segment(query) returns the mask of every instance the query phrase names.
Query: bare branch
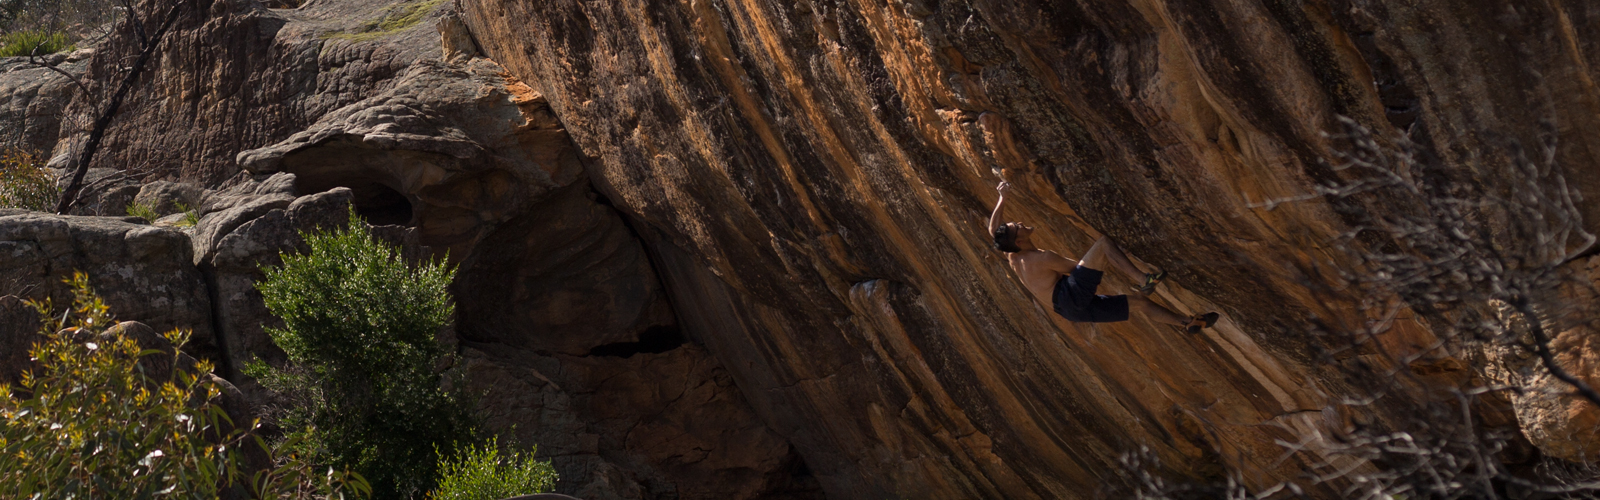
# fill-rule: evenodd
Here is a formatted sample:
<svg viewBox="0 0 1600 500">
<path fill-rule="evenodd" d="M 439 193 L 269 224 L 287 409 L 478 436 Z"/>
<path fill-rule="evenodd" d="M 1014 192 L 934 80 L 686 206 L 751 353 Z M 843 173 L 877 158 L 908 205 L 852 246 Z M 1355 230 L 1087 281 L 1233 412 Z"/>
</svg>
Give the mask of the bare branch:
<svg viewBox="0 0 1600 500">
<path fill-rule="evenodd" d="M 84 84 L 82 80 L 57 67 L 57 65 L 41 59 L 37 53 L 40 47 L 35 47 L 30 53 L 27 61 L 30 66 L 48 69 L 66 78 L 87 95 L 90 93 L 88 87 Z"/>
<path fill-rule="evenodd" d="M 120 0 L 126 13 L 130 18 L 132 28 L 140 43 L 141 50 L 149 48 L 151 44 L 150 39 L 146 37 L 143 26 L 143 22 L 138 15 L 136 10 L 130 0 Z"/>
<path fill-rule="evenodd" d="M 143 47 L 128 74 L 122 81 L 95 123 L 92 129 L 75 166 L 76 171 L 66 187 L 56 208 L 57 213 L 66 214 L 77 201 L 82 189 L 83 179 L 87 172 L 100 143 L 127 94 L 130 91 L 150 59 L 159 47 L 161 40 L 176 21 L 184 3 L 174 3 L 167 16 L 152 38 L 152 43 Z M 127 22 L 137 22 L 131 11 Z"/>
<path fill-rule="evenodd" d="M 1529 332 L 1533 338 L 1532 346 L 1525 346 L 1536 353 L 1547 370 L 1556 378 L 1574 387 L 1577 393 L 1600 408 L 1600 393 L 1581 380 L 1569 373 L 1560 366 L 1549 347 L 1550 340 L 1546 334 L 1539 319 L 1532 310 L 1526 298 L 1518 297 L 1508 302 L 1525 318 L 1529 326 Z"/>
</svg>

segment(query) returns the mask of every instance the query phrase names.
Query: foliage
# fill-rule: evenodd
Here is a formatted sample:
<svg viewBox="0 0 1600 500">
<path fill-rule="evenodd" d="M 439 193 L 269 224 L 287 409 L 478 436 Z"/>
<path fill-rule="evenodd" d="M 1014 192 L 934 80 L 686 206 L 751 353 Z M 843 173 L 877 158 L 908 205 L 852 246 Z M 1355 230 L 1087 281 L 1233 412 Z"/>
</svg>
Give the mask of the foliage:
<svg viewBox="0 0 1600 500">
<path fill-rule="evenodd" d="M 274 468 L 256 472 L 251 479 L 249 493 L 256 499 L 300 500 L 307 499 L 342 500 L 345 494 L 343 489 L 348 488 L 350 498 L 366 498 L 372 494 L 371 486 L 358 473 L 337 471 L 331 468 L 314 466 L 303 454 L 296 453 L 300 448 L 300 438 L 292 437 L 270 446 L 266 440 L 256 435 L 253 442 L 258 446 L 273 450 Z"/>
<path fill-rule="evenodd" d="M 22 149 L 12 148 L 0 151 L 0 208 L 19 208 L 38 211 L 50 211 L 59 197 L 59 189 L 54 175 L 44 166 L 44 162 L 35 154 Z"/>
<path fill-rule="evenodd" d="M 525 454 L 514 451 L 503 455 L 498 447 L 497 439 L 492 438 L 480 445 L 465 445 L 454 459 L 448 459 L 441 454 L 439 458 L 442 463 L 439 487 L 429 495 L 434 500 L 495 500 L 536 493 L 549 492 L 558 476 L 549 461 L 539 462 L 534 459 L 535 450 L 530 450 Z"/>
<path fill-rule="evenodd" d="M 29 353 L 37 364 L 14 388 L 0 383 L 0 418 L 0 498 L 144 498 L 171 497 L 216 498 L 246 471 L 240 448 L 253 445 L 250 433 L 239 430 L 217 403 L 222 388 L 208 373 L 212 367 L 204 360 L 185 367 L 179 349 L 188 340 L 189 332 L 176 330 L 163 334 L 173 350 L 144 349 L 135 339 L 105 332 L 115 323 L 105 304 L 88 286 L 86 274 L 78 273 L 69 281 L 75 292 L 73 309 L 57 317 L 48 302 L 34 303 L 44 316 L 43 339 Z M 360 478 L 330 471 L 292 486 L 257 489 L 260 498 L 344 498 L 347 492 L 358 495 L 367 489 Z M 271 473 L 307 469 L 310 465 L 287 456 Z"/>
<path fill-rule="evenodd" d="M 465 402 L 441 389 L 441 377 L 432 368 L 444 353 L 434 335 L 449 322 L 454 309 L 446 289 L 455 271 L 442 263 L 425 263 L 412 268 L 398 257 L 396 249 L 375 241 L 352 209 L 347 230 L 303 233 L 310 254 L 283 254 L 283 266 L 266 270 L 266 280 L 258 285 L 269 310 L 284 321 L 285 328 L 268 330 L 274 341 L 287 353 L 291 365 L 277 369 L 256 361 L 245 371 L 292 402 L 281 417 L 285 429 L 305 438 L 303 449 L 324 463 L 355 469 L 371 480 L 376 493 L 384 498 L 416 495 L 433 487 L 437 476 L 435 449 L 452 450 L 471 439 L 475 431 Z"/>
<path fill-rule="evenodd" d="M 0 0 L 0 33 L 9 33 L 30 30 L 52 33 L 65 33 L 69 40 L 82 40 L 117 17 L 117 11 L 114 7 L 115 3 L 103 0 Z"/>
<path fill-rule="evenodd" d="M 161 217 L 152 204 L 135 201 L 129 204 L 125 210 L 127 215 L 140 218 L 149 222 L 153 222 Z"/>
<path fill-rule="evenodd" d="M 25 30 L 0 35 L 0 57 L 13 57 L 34 55 L 39 56 L 72 50 L 73 46 L 69 41 L 66 33 L 45 31 Z"/>
</svg>

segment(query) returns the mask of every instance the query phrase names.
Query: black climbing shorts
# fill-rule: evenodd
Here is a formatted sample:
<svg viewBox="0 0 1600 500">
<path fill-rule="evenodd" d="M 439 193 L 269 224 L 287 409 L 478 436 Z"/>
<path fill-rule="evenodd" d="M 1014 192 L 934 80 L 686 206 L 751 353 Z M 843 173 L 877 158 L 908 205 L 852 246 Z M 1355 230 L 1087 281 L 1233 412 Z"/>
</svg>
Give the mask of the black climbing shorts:
<svg viewBox="0 0 1600 500">
<path fill-rule="evenodd" d="M 1126 295 L 1108 296 L 1095 294 L 1103 276 L 1103 271 L 1087 268 L 1080 265 L 1075 268 L 1070 275 L 1061 277 L 1056 283 L 1053 294 L 1053 307 L 1056 312 L 1070 321 L 1099 323 L 1127 321 L 1129 317 L 1129 304 Z"/>
</svg>

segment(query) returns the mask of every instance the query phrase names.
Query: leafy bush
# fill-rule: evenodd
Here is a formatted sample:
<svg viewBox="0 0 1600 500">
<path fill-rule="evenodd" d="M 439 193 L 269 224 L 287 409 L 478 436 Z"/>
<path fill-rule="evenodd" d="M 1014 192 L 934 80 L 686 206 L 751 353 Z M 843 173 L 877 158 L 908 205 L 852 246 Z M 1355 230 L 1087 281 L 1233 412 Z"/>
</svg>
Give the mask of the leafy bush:
<svg viewBox="0 0 1600 500">
<path fill-rule="evenodd" d="M 526 455 L 513 451 L 507 455 L 501 455 L 497 439 L 491 439 L 479 446 L 465 445 L 455 459 L 447 459 L 441 453 L 441 477 L 438 488 L 430 494 L 432 500 L 496 500 L 523 495 L 546 492 L 553 487 L 558 476 L 549 461 L 539 462 L 534 459 L 534 450 L 529 450 Z"/>
<path fill-rule="evenodd" d="M 134 339 L 119 335 L 103 335 L 114 322 L 105 304 L 89 288 L 86 275 L 78 273 L 70 281 L 76 293 L 73 309 L 57 317 L 47 302 L 34 304 L 44 315 L 43 340 L 29 352 L 37 364 L 16 386 L 0 385 L 0 498 L 152 498 L 165 495 L 212 499 L 235 483 L 246 469 L 239 449 L 259 443 L 248 432 L 240 431 L 216 403 L 222 388 L 209 374 L 212 365 L 203 361 L 186 368 L 177 349 L 184 344 L 190 333 L 174 330 L 163 335 L 174 346 L 172 352 L 144 348 Z M 266 483 L 253 491 L 261 498 L 343 498 L 346 492 L 361 495 L 367 488 L 360 478 L 339 473 L 309 474 L 309 463 L 267 450 L 280 458 L 275 469 L 260 472 L 257 477 L 296 477 L 297 482 Z M 161 380 L 152 376 L 154 366 L 173 366 Z"/>
<path fill-rule="evenodd" d="M 56 32 L 25 30 L 0 35 L 0 57 L 13 57 L 33 55 L 46 55 L 73 49 L 65 32 Z"/>
<path fill-rule="evenodd" d="M 434 487 L 437 476 L 436 449 L 451 451 L 472 439 L 475 427 L 463 401 L 441 389 L 441 376 L 432 369 L 444 353 L 434 336 L 450 320 L 454 309 L 446 289 L 455 271 L 440 262 L 409 267 L 393 248 L 374 241 L 364 223 L 351 211 L 347 230 L 302 233 L 311 252 L 304 255 L 284 254 L 282 266 L 266 270 L 266 280 L 258 285 L 269 310 L 284 321 L 285 328 L 268 330 L 272 338 L 287 353 L 291 365 L 276 369 L 258 361 L 249 365 L 246 372 L 291 401 L 281 418 L 284 428 L 305 439 L 304 449 L 322 463 L 352 468 L 371 480 L 376 494 L 384 498 L 413 497 Z"/>
<path fill-rule="evenodd" d="M 29 210 L 44 211 L 52 211 L 60 193 L 54 175 L 44 167 L 44 163 L 37 155 L 22 149 L 11 148 L 0 151 L 0 208 L 20 208 Z"/>
</svg>

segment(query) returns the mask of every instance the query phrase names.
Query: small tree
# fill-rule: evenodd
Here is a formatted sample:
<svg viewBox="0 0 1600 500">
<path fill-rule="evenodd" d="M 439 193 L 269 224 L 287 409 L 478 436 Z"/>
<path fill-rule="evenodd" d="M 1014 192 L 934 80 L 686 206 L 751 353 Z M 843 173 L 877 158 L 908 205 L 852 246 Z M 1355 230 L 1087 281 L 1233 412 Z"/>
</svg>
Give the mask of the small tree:
<svg viewBox="0 0 1600 500">
<path fill-rule="evenodd" d="M 475 428 L 463 401 L 441 389 L 441 376 L 432 368 L 444 353 L 435 336 L 454 315 L 447 288 L 455 271 L 441 262 L 409 267 L 392 247 L 374 241 L 363 221 L 352 210 L 347 230 L 302 233 L 311 253 L 283 255 L 283 266 L 266 270 L 266 280 L 258 285 L 269 310 L 284 321 L 285 328 L 268 330 L 272 338 L 287 353 L 291 365 L 276 369 L 258 361 L 247 367 L 246 372 L 291 401 L 282 414 L 283 425 L 294 434 L 304 436 L 307 451 L 326 463 L 355 469 L 370 479 L 380 498 L 414 496 L 434 487 L 437 475 L 435 449 L 451 451 L 472 438 Z"/>
</svg>

